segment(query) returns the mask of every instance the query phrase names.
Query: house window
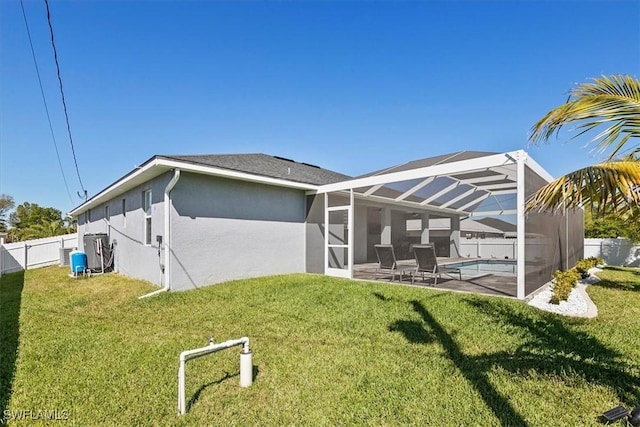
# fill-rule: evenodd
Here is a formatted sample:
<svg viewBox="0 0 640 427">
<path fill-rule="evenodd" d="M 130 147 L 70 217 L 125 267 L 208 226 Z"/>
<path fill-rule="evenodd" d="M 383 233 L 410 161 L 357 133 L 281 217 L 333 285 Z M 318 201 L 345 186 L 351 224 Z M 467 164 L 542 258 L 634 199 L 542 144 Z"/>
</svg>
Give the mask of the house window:
<svg viewBox="0 0 640 427">
<path fill-rule="evenodd" d="M 123 228 L 126 227 L 126 199 L 123 198 L 121 202 L 122 208 L 122 224 Z"/>
<path fill-rule="evenodd" d="M 144 229 L 144 241 L 146 245 L 151 245 L 151 240 L 152 212 L 151 208 L 152 204 L 152 190 L 146 190 L 143 194 L 144 222 L 145 220 Z"/>
</svg>

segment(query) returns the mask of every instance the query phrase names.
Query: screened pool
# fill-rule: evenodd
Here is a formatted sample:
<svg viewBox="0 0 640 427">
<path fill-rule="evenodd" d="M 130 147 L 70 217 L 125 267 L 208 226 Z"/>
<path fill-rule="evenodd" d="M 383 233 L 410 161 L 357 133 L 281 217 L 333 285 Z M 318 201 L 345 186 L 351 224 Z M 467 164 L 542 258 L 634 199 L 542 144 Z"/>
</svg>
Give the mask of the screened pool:
<svg viewBox="0 0 640 427">
<path fill-rule="evenodd" d="M 494 260 L 480 259 L 478 260 L 473 260 L 446 264 L 447 267 L 460 269 L 462 275 L 469 276 L 476 276 L 480 274 L 490 274 L 513 275 L 517 273 L 517 260 Z"/>
</svg>

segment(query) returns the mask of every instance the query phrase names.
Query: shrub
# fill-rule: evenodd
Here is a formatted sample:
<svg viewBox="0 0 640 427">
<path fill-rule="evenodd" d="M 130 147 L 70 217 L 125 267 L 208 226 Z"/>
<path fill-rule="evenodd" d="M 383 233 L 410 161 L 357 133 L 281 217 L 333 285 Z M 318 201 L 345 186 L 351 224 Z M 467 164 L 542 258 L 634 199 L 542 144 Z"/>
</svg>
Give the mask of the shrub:
<svg viewBox="0 0 640 427">
<path fill-rule="evenodd" d="M 573 268 L 580 276 L 580 278 L 587 278 L 589 275 L 588 270 L 593 267 L 592 266 L 592 262 L 591 261 L 586 259 L 581 259 L 583 260 L 579 260 Z"/>
<path fill-rule="evenodd" d="M 600 257 L 590 257 L 585 259 L 589 261 L 593 264 L 592 265 L 591 267 L 595 267 L 598 265 L 604 265 L 604 260 Z"/>
<path fill-rule="evenodd" d="M 589 277 L 588 270 L 598 265 L 604 264 L 602 258 L 596 257 L 588 257 L 590 258 L 583 259 L 577 262 L 573 269 L 578 272 L 583 279 Z"/>
<path fill-rule="evenodd" d="M 556 271 L 554 275 L 554 279 L 553 294 L 549 302 L 553 304 L 558 304 L 562 301 L 566 301 L 580 276 L 579 273 L 574 270 L 569 270 L 567 271 Z"/>
</svg>

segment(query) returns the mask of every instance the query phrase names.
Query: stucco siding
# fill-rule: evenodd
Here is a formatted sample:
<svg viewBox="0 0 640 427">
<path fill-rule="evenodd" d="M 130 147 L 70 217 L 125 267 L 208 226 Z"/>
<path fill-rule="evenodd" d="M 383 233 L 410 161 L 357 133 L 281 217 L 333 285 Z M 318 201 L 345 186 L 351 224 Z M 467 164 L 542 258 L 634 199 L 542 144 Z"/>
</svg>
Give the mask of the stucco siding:
<svg viewBox="0 0 640 427">
<path fill-rule="evenodd" d="M 161 259 L 158 254 L 158 244 L 156 240 L 156 235 L 163 235 L 164 220 L 163 205 L 164 189 L 170 179 L 171 174 L 164 174 L 113 199 L 79 216 L 78 227 L 79 242 L 78 247 L 83 248 L 82 235 L 92 233 L 105 233 L 109 235 L 110 243 L 114 244 L 114 262 L 115 270 L 128 276 L 145 280 L 160 285 L 162 281 Z M 145 245 L 144 241 L 145 219 L 143 208 L 143 191 L 152 190 L 152 206 L 151 245 Z M 105 206 L 109 207 L 109 219 L 106 218 Z M 126 212 L 123 216 L 123 199 L 125 200 L 124 207 Z M 84 248 L 85 252 L 91 248 Z"/>
<path fill-rule="evenodd" d="M 324 235 L 324 195 L 310 195 L 306 197 L 307 203 L 307 215 L 305 228 L 306 272 L 324 274 L 324 250 L 325 246 Z"/>
<path fill-rule="evenodd" d="M 192 289 L 229 280 L 276 274 L 303 272 L 305 268 L 304 226 L 305 212 L 304 191 L 186 173 L 182 175 L 172 193 L 171 234 L 172 240 L 171 275 L 172 290 Z"/>
</svg>

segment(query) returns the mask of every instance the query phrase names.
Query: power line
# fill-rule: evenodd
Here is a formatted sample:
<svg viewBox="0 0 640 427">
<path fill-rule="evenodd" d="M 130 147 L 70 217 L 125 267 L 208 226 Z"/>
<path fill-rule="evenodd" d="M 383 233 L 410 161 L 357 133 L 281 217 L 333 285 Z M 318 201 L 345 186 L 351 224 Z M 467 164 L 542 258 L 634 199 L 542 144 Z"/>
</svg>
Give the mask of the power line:
<svg viewBox="0 0 640 427">
<path fill-rule="evenodd" d="M 55 45 L 54 34 L 51 21 L 49 5 L 48 0 L 44 0 L 47 12 L 47 19 L 51 36 L 51 40 L 57 72 L 57 74 L 63 107 L 66 120 L 66 124 L 70 143 L 75 166 L 80 185 L 84 195 L 85 201 L 87 196 L 87 192 L 83 184 L 80 174 L 76 157 L 72 136 L 67 108 L 63 88 L 56 46 Z"/>
<path fill-rule="evenodd" d="M 34 49 L 24 6 L 23 0 L 20 0 L 22 11 L 29 42 L 37 76 L 45 110 L 57 158 L 64 183 L 68 195 L 71 203 L 74 203 L 66 178 L 60 157 L 56 139 L 54 133 L 43 87 Z"/>
</svg>

